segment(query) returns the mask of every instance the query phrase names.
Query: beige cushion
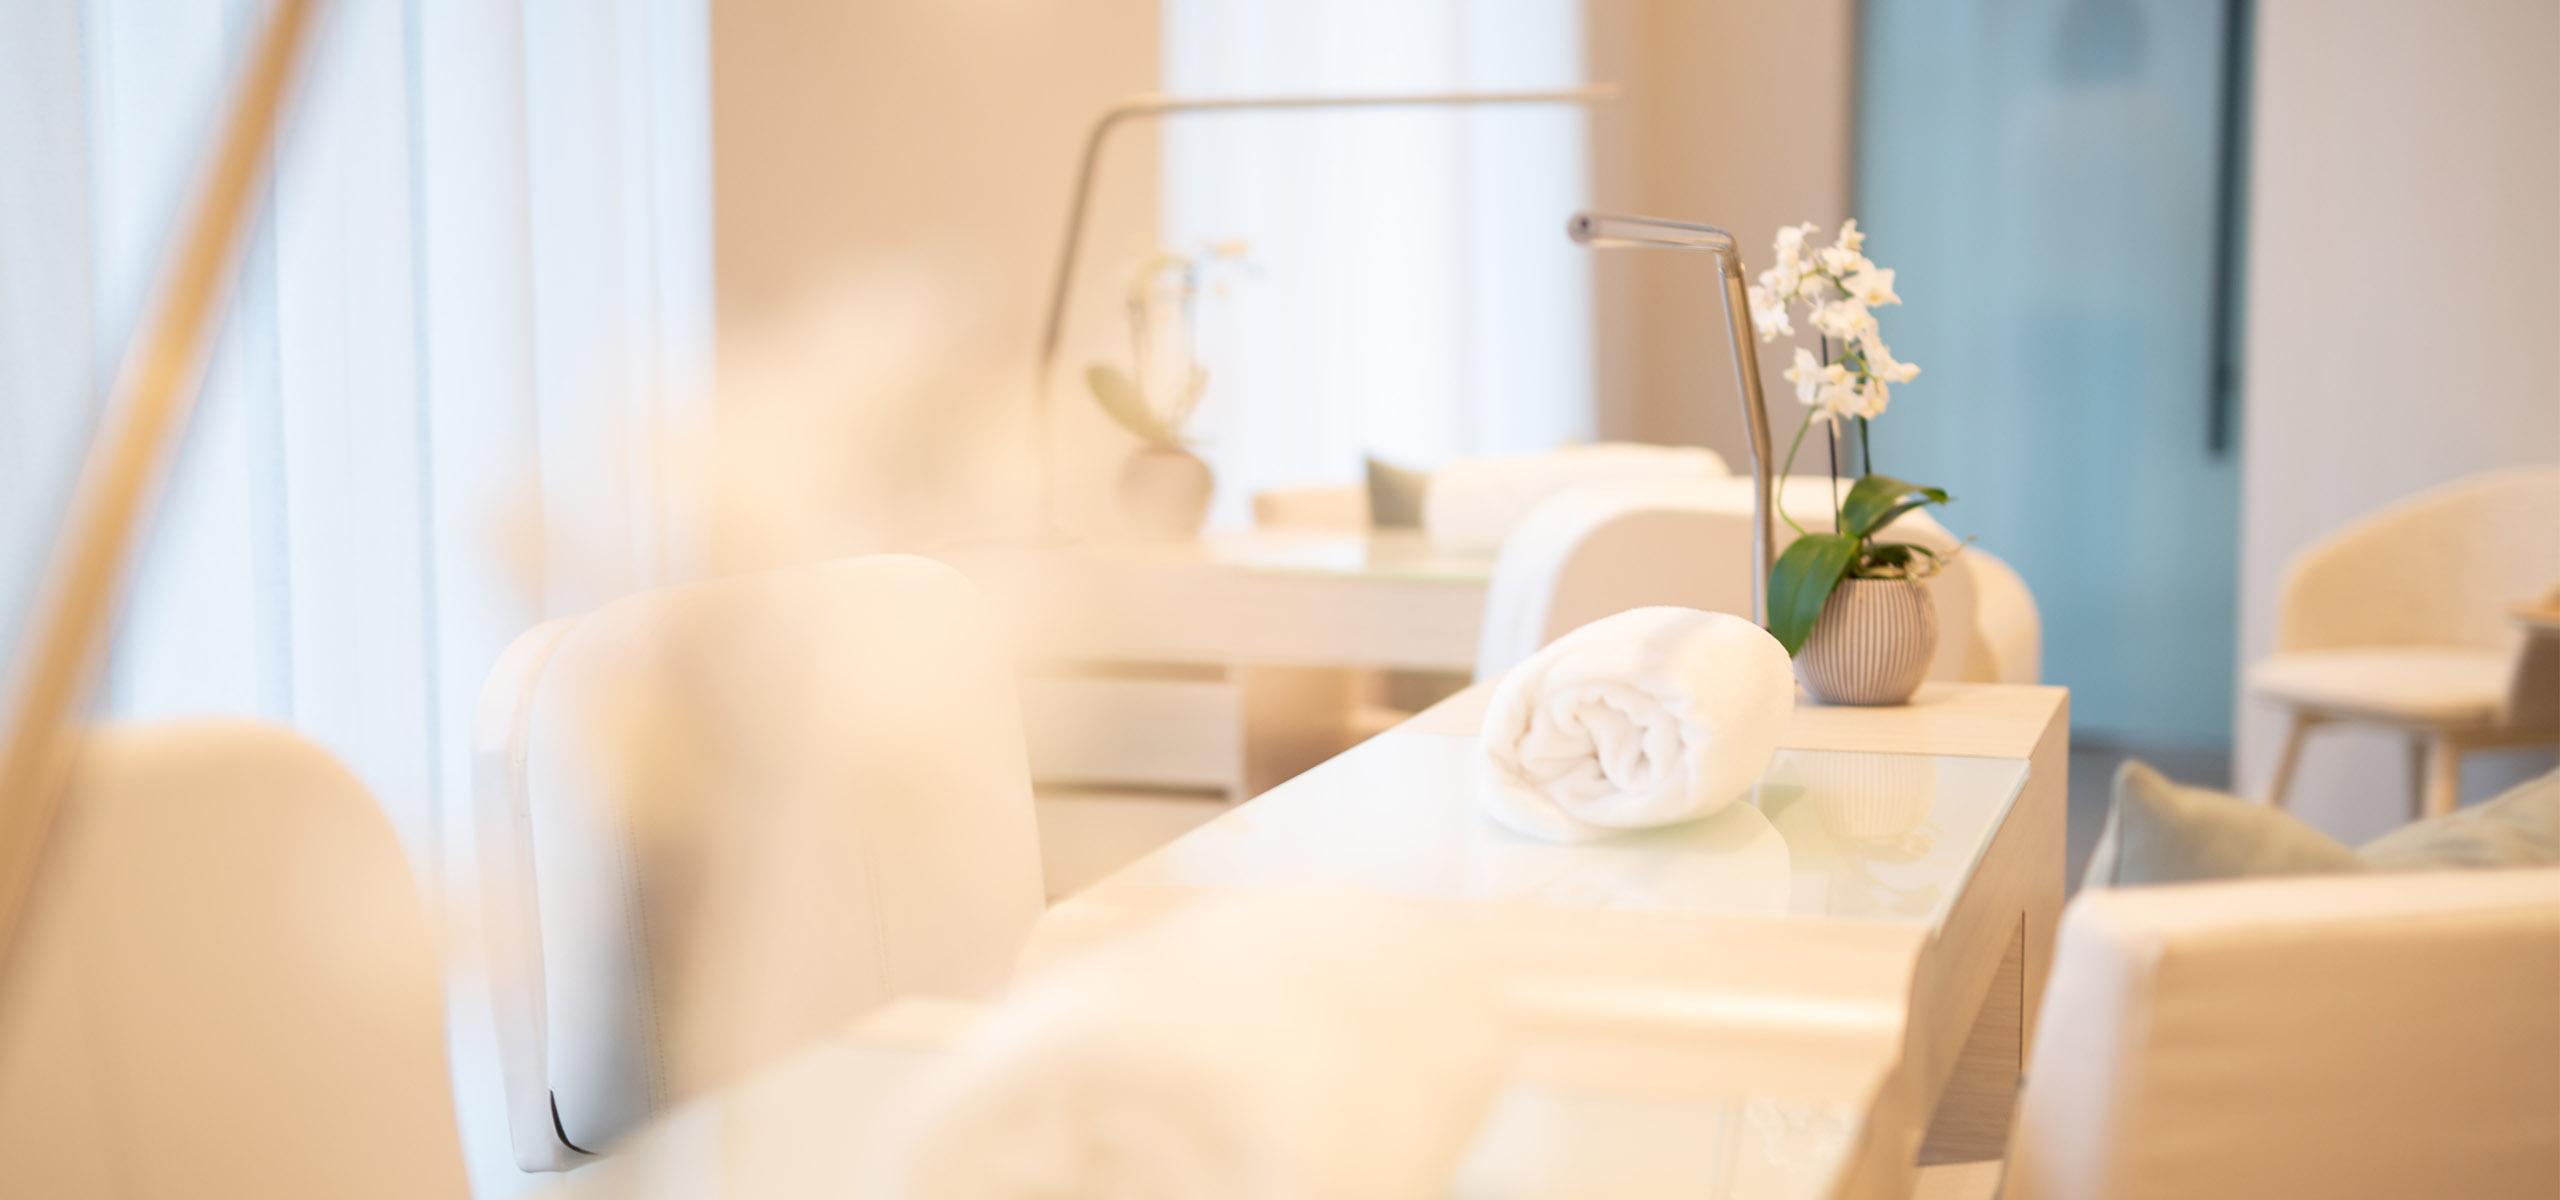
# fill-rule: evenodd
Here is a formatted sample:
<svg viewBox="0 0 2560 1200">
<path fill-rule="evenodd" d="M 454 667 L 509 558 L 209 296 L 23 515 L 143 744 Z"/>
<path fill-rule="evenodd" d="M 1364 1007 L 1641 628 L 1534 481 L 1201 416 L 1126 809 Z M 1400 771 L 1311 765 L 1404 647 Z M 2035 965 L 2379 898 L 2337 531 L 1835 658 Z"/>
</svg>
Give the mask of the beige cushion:
<svg viewBox="0 0 2560 1200">
<path fill-rule="evenodd" d="M 1423 505 L 1430 481 L 1430 472 L 1404 468 L 1370 456 L 1366 461 L 1366 496 L 1371 525 L 1380 528 L 1418 528 L 1422 526 Z"/>
<path fill-rule="evenodd" d="M 2415 870 L 2560 865 L 2560 770 L 2523 784 L 2492 799 L 2445 816 L 2411 824 L 2364 845 L 2357 853 L 2368 863 L 2381 870 Z"/>
<path fill-rule="evenodd" d="M 2178 785 L 2137 760 L 2127 760 L 2118 771 L 2110 815 L 2082 882 L 2085 889 L 2261 876 L 2350 873 L 2371 869 L 2351 850 L 2281 810 L 2240 800 L 2218 791 Z"/>
<path fill-rule="evenodd" d="M 2113 807 L 2083 880 L 2083 889 L 2278 875 L 2560 866 L 2560 771 L 2535 779 L 2481 804 L 2444 816 L 2410 824 L 2352 851 L 2282 811 L 2210 789 L 2177 785 L 2139 761 L 2127 760 L 2117 775 Z"/>
<path fill-rule="evenodd" d="M 2507 691 L 2513 656 L 2503 651 L 2454 646 L 2379 646 L 2279 654 L 2253 665 L 2248 674 L 2248 686 L 2254 695 L 2330 712 L 2441 724 L 2491 724 Z"/>
</svg>

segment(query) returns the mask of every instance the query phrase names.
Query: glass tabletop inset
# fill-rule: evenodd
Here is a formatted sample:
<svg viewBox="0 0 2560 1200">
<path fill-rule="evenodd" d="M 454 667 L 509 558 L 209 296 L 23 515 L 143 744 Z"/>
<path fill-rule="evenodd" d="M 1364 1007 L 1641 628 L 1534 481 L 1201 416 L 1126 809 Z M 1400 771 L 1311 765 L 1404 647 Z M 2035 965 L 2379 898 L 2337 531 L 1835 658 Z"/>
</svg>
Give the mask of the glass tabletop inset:
<svg viewBox="0 0 2560 1200">
<path fill-rule="evenodd" d="M 1710 1195 L 1739 1200 L 1810 1200 L 1830 1194 L 1858 1139 L 1863 1115 L 1854 1103 L 1782 1093 L 1565 1088 L 1515 1078 L 1503 1088 L 1457 1168 L 1448 1194 L 1455 1200 L 1547 1200 L 1602 1195 L 1634 1200 Z M 857 1200 L 886 1194 L 882 1135 L 940 1049 L 848 1036 L 832 1039 L 714 1094 L 688 1101 L 600 1163 L 569 1176 L 549 1195 L 555 1200 L 597 1200 L 678 1195 L 743 1200 L 829 1195 Z"/>
<path fill-rule="evenodd" d="M 1388 733 L 1247 803 L 1126 869 L 1127 881 L 1214 888 L 1362 887 L 1421 898 L 1906 922 L 1939 928 L 2028 777 L 2028 763 L 2014 759 L 1782 750 L 1748 800 L 1699 821 L 1571 845 L 1542 842 L 1499 827 L 1475 807 L 1481 762 L 1475 737 L 1449 734 Z"/>
</svg>

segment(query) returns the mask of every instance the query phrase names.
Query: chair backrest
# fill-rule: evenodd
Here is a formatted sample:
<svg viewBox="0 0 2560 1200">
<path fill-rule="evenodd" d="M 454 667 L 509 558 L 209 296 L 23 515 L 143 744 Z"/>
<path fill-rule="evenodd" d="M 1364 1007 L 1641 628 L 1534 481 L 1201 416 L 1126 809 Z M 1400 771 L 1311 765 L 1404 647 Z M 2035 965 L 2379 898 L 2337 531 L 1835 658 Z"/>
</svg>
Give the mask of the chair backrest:
<svg viewBox="0 0 2560 1200">
<path fill-rule="evenodd" d="M 234 721 L 100 728 L 85 735 L 14 952 L 0 972 L 0 1196 L 83 1198 L 271 1197 L 300 1200 L 359 1195 L 464 1200 L 468 1195 L 446 1060 L 440 963 L 423 904 L 393 830 L 360 781 L 324 751 L 284 729 Z"/>
<path fill-rule="evenodd" d="M 1577 486 L 1538 505 L 1504 542 L 1489 589 L 1475 677 L 1488 680 L 1556 638 L 1601 617 L 1641 606 L 1671 605 L 1751 615 L 1751 480 L 1727 478 L 1615 481 Z M 1987 647 L 1978 632 L 1983 616 L 1977 597 L 1981 578 L 1969 562 L 1978 552 L 1968 549 L 1930 583 L 1940 612 L 1941 642 L 1928 677 L 1941 680 L 2014 681 L 2021 670 L 2032 679 L 2036 628 L 2009 626 Z M 1832 528 L 1831 481 L 1825 477 L 1797 477 L 1780 492 L 1787 515 L 1809 531 Z M 1957 540 L 1927 514 L 1915 512 L 1895 523 L 1886 539 L 1921 544 L 1944 553 L 1957 550 Z M 1989 579 L 2001 589 L 1997 611 L 2010 620 L 2034 618 L 2033 599 L 2001 564 Z M 1793 539 L 1793 529 L 1779 521 L 1777 552 Z"/>
<path fill-rule="evenodd" d="M 1963 675 L 1966 680 L 2031 685 L 2041 682 L 2041 617 L 2031 589 L 2013 567 L 1980 546 L 1969 546 L 1960 554 L 1951 570 L 1965 572 L 1972 582 L 1977 603 L 1973 659 Z"/>
<path fill-rule="evenodd" d="M 2304 548 L 2288 565 L 2275 616 L 2274 640 L 2277 651 L 2402 644 L 2513 648 L 2521 638 L 2509 612 L 2512 605 L 2535 601 L 2560 583 L 2560 467 L 2533 467 L 2483 474 L 2425 492 L 2380 510 Z"/>
<path fill-rule="evenodd" d="M 486 684 L 474 733 L 476 812 L 502 1064 L 517 1162 L 528 1170 L 568 1168 L 673 1102 L 773 1060 L 902 995 L 976 996 L 999 986 L 1044 902 L 1036 830 L 1010 662 L 975 591 L 952 569 L 924 559 L 886 556 L 841 561 L 644 594 L 524 634 Z"/>
<path fill-rule="evenodd" d="M 2547 1196 L 2560 1186 L 2560 868 L 2307 878 L 2112 890 L 2083 894 L 2066 913 L 2020 1101 L 2004 1195 L 2014 1200 L 2211 1200 L 2272 1197 Z"/>
</svg>

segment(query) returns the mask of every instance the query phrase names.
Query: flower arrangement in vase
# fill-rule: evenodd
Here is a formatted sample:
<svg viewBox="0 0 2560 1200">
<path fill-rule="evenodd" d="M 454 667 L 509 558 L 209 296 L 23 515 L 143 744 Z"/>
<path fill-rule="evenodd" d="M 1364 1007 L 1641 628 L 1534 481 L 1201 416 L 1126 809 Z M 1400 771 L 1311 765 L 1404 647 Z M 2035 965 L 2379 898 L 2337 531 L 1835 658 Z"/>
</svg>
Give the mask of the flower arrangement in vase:
<svg viewBox="0 0 2560 1200">
<path fill-rule="evenodd" d="M 1148 250 L 1134 264 L 1124 298 L 1131 348 L 1129 369 L 1094 362 L 1085 372 L 1088 386 L 1105 414 L 1141 443 L 1123 463 L 1118 480 L 1118 500 L 1129 527 L 1143 538 L 1172 541 L 1198 536 L 1214 493 L 1214 474 L 1194 451 L 1186 431 L 1208 386 L 1208 372 L 1198 363 L 1194 333 L 1198 298 L 1213 267 L 1241 262 L 1249 251 L 1244 241 L 1229 239 L 1190 255 L 1160 248 Z"/>
<path fill-rule="evenodd" d="M 1783 227 L 1775 238 L 1775 263 L 1748 292 L 1753 324 L 1763 342 L 1796 333 L 1793 312 L 1801 305 L 1814 336 L 1814 346 L 1796 345 L 1786 377 L 1808 411 L 1787 453 L 1781 487 L 1813 426 L 1822 424 L 1830 453 L 1835 521 L 1830 531 L 1808 531 L 1787 517 L 1797 536 L 1772 564 L 1767 591 L 1769 628 L 1796 660 L 1799 678 L 1816 698 L 1831 703 L 1899 704 L 1916 691 L 1935 653 L 1938 631 L 1935 600 L 1923 582 L 1944 566 L 1947 558 L 1922 545 L 1878 540 L 1888 525 L 1915 508 L 1949 502 L 1947 492 L 1874 472 L 1869 423 L 1888 408 L 1891 386 L 1915 379 L 1920 367 L 1896 360 L 1883 340 L 1874 309 L 1900 304 L 1892 270 L 1877 266 L 1862 253 L 1864 236 L 1850 219 L 1828 247 L 1809 247 L 1813 224 Z M 1842 443 L 1853 431 L 1861 473 L 1842 495 L 1839 468 Z"/>
</svg>

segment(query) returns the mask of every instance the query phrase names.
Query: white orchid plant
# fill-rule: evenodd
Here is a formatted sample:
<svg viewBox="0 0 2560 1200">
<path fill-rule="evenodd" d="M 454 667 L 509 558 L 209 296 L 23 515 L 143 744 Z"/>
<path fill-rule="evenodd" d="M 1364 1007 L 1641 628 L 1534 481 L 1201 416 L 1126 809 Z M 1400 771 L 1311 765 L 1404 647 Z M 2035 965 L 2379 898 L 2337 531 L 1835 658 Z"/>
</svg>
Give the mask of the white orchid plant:
<svg viewBox="0 0 2560 1200">
<path fill-rule="evenodd" d="M 1208 384 L 1208 373 L 1197 361 L 1195 326 L 1197 300 L 1205 285 L 1224 295 L 1225 279 L 1211 277 L 1214 271 L 1244 263 L 1251 249 L 1241 238 L 1209 243 L 1192 255 L 1162 248 L 1147 248 L 1133 264 L 1124 299 L 1131 345 L 1131 362 L 1128 371 L 1102 362 L 1089 365 L 1085 377 L 1098 403 L 1117 424 L 1155 450 L 1183 450 L 1191 443 L 1185 431 Z M 1155 338 L 1160 324 L 1171 336 L 1161 343 Z"/>
<path fill-rule="evenodd" d="M 1788 519 L 1798 536 L 1772 565 L 1768 591 L 1769 627 L 1791 654 L 1800 652 L 1841 579 L 1920 579 L 1934 573 L 1944 560 L 1923 546 L 1875 541 L 1887 525 L 1918 506 L 1948 503 L 1947 492 L 1873 473 L 1869 422 L 1887 409 L 1891 386 L 1916 379 L 1921 368 L 1896 359 L 1882 338 L 1874 309 L 1901 304 L 1893 270 L 1878 266 L 1863 254 L 1865 235 L 1848 219 L 1832 245 L 1815 249 L 1808 242 L 1819 230 L 1811 223 L 1781 227 L 1774 241 L 1776 262 L 1748 292 L 1753 323 L 1763 343 L 1796 334 L 1793 313 L 1802 305 L 1816 344 L 1796 346 L 1786 375 L 1808 412 L 1790 447 L 1780 478 L 1790 474 L 1806 435 L 1818 422 L 1824 425 L 1830 446 L 1835 502 L 1835 531 L 1812 534 Z M 1843 497 L 1838 490 L 1839 451 L 1845 423 L 1854 420 L 1862 474 Z"/>
<path fill-rule="evenodd" d="M 1764 343 L 1796 332 L 1790 316 L 1795 305 L 1805 306 L 1809 323 L 1819 335 L 1820 356 L 1806 346 L 1798 345 L 1785 377 L 1794 383 L 1799 400 L 1836 427 L 1843 418 L 1866 419 L 1883 414 L 1889 401 L 1889 385 L 1908 382 L 1920 374 L 1918 365 L 1897 361 L 1882 339 L 1873 309 L 1902 303 L 1894 288 L 1895 271 L 1877 266 L 1862 253 L 1865 236 L 1852 220 L 1844 221 L 1834 245 L 1808 252 L 1807 239 L 1819 231 L 1811 222 L 1779 229 L 1774 245 L 1777 261 L 1749 291 L 1753 323 Z"/>
</svg>

